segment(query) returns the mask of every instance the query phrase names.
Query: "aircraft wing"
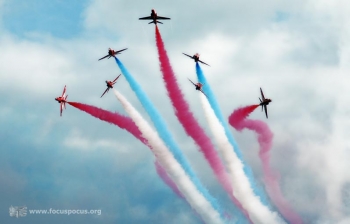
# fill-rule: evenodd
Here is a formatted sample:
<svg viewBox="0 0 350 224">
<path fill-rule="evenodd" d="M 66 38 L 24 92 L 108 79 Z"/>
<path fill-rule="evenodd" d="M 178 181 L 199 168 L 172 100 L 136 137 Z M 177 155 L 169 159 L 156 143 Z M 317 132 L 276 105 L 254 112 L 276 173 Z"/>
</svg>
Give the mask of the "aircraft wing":
<svg viewBox="0 0 350 224">
<path fill-rule="evenodd" d="M 65 85 L 62 93 L 62 98 L 65 94 L 66 90 L 66 85 Z"/>
<path fill-rule="evenodd" d="M 98 61 L 104 59 L 110 55 L 107 55 L 103 57 L 99 59 L 98 60 Z"/>
<path fill-rule="evenodd" d="M 210 66 L 210 65 L 200 60 L 197 60 L 200 62 L 206 65 Z"/>
<path fill-rule="evenodd" d="M 61 102 L 60 105 L 60 116 L 62 116 L 63 108 L 64 104 L 63 106 L 63 102 Z"/>
<path fill-rule="evenodd" d="M 109 88 L 107 88 L 101 96 L 100 98 L 104 97 L 102 96 L 105 95 L 105 92 L 106 94 L 109 90 Z"/>
<path fill-rule="evenodd" d="M 117 79 L 116 77 L 114 81 L 113 79 L 113 83 L 115 83 L 120 76 L 122 74 L 118 75 Z"/>
<path fill-rule="evenodd" d="M 204 93 L 202 89 L 200 91 L 208 98 L 206 94 Z"/>
<path fill-rule="evenodd" d="M 126 49 L 119 50 L 114 53 L 117 54 L 123 51 L 128 49 L 129 48 L 124 48 Z"/>
<path fill-rule="evenodd" d="M 167 17 L 157 16 L 157 19 L 162 20 L 169 20 L 171 19 Z"/>
<path fill-rule="evenodd" d="M 152 20 L 154 19 L 150 16 L 146 16 L 148 17 L 142 17 L 138 19 L 140 20 Z"/>
<path fill-rule="evenodd" d="M 197 85 L 189 79 L 188 80 L 195 86 Z"/>
<path fill-rule="evenodd" d="M 66 104 L 65 103 L 68 101 L 66 101 L 68 96 L 68 94 L 65 98 L 65 100 L 64 105 L 64 109 L 66 109 Z"/>
<path fill-rule="evenodd" d="M 260 87 L 261 95 L 264 102 L 265 98 L 262 90 Z"/>
<path fill-rule="evenodd" d="M 193 56 L 191 56 L 187 54 L 183 53 L 185 55 L 193 59 Z"/>
<path fill-rule="evenodd" d="M 265 104 L 264 106 L 266 117 L 267 119 L 268 117 L 267 106 Z"/>
</svg>

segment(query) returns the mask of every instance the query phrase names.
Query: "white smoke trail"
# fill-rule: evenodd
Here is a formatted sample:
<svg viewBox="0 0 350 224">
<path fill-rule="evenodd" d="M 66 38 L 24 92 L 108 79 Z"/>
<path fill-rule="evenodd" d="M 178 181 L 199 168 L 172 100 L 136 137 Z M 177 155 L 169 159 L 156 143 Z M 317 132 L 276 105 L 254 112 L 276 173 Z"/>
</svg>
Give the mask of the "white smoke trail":
<svg viewBox="0 0 350 224">
<path fill-rule="evenodd" d="M 125 110 L 138 127 L 141 132 L 143 137 L 146 138 L 153 150 L 152 150 L 155 155 L 160 163 L 175 183 L 188 202 L 196 211 L 206 223 L 224 223 L 221 219 L 220 215 L 197 189 L 193 183 L 169 150 L 159 136 L 157 132 L 154 131 L 148 123 L 128 101 L 125 97 L 116 90 L 113 90 L 117 98 L 121 103 Z"/>
<path fill-rule="evenodd" d="M 203 94 L 199 94 L 200 96 L 204 113 L 213 135 L 218 145 L 218 148 L 223 158 L 228 171 L 231 177 L 232 184 L 233 190 L 233 194 L 240 202 L 244 208 L 248 212 L 249 216 L 254 223 L 269 224 L 285 223 L 279 216 L 276 212 L 272 212 L 264 205 L 262 203 L 259 198 L 255 195 L 248 179 L 244 172 L 242 163 L 235 153 L 233 148 L 226 136 L 224 128 L 220 122 L 217 118 L 207 99 Z"/>
</svg>

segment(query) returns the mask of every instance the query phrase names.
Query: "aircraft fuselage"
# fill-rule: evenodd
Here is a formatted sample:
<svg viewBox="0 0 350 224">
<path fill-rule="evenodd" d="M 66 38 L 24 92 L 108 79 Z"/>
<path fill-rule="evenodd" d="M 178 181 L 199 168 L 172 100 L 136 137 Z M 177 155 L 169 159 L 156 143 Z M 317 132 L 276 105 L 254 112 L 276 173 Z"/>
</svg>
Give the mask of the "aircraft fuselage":
<svg viewBox="0 0 350 224">
<path fill-rule="evenodd" d="M 197 83 L 196 85 L 195 83 L 196 89 L 197 90 L 199 90 L 200 91 L 202 87 L 202 84 L 201 83 Z"/>
<path fill-rule="evenodd" d="M 113 83 L 109 81 L 106 81 L 107 87 L 109 88 L 113 88 Z"/>
<path fill-rule="evenodd" d="M 193 58 L 195 61 L 196 62 L 200 61 L 199 60 L 199 54 L 195 54 L 194 56 L 193 54 Z"/>
<path fill-rule="evenodd" d="M 259 105 L 263 106 L 264 105 L 269 105 L 270 101 L 271 102 L 273 101 L 270 99 L 265 99 L 264 101 L 259 104 Z"/>
<path fill-rule="evenodd" d="M 66 102 L 66 100 L 62 97 L 56 97 L 55 100 L 59 102 L 57 103 Z"/>
<path fill-rule="evenodd" d="M 151 12 L 151 17 L 154 18 L 158 17 L 157 16 L 157 14 L 155 10 L 153 8 Z"/>
<path fill-rule="evenodd" d="M 110 56 L 114 56 L 115 53 L 114 50 L 109 50 L 108 53 Z"/>
<path fill-rule="evenodd" d="M 152 18 L 154 23 L 158 22 L 157 21 L 157 14 L 154 9 L 153 11 L 152 9 L 151 18 Z"/>
</svg>

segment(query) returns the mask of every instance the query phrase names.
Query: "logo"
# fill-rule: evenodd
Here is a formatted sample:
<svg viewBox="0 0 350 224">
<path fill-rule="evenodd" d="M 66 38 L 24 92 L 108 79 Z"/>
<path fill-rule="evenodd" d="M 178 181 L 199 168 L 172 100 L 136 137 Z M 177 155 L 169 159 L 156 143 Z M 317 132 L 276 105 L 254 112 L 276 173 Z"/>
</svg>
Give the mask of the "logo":
<svg viewBox="0 0 350 224">
<path fill-rule="evenodd" d="M 27 214 L 27 207 L 25 206 L 12 206 L 12 204 L 9 208 L 9 215 L 12 217 L 25 217 Z"/>
</svg>

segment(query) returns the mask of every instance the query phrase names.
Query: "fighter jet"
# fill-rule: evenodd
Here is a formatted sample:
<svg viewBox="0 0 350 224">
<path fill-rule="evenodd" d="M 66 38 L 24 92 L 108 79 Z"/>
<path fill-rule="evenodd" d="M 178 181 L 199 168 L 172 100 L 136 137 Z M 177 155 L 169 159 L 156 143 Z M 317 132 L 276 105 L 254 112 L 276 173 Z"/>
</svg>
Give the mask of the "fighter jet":
<svg viewBox="0 0 350 224">
<path fill-rule="evenodd" d="M 191 56 L 187 54 L 183 53 L 185 55 L 195 60 L 195 62 L 200 62 L 206 65 L 210 66 L 210 65 L 200 60 L 199 61 L 199 56 L 200 56 L 197 52 L 195 55 Z"/>
<path fill-rule="evenodd" d="M 101 97 L 102 98 L 104 94 L 108 92 L 110 88 L 113 88 L 113 86 L 116 82 L 118 78 L 119 78 L 121 74 L 119 76 L 112 81 L 106 81 L 108 80 L 105 81 L 107 85 L 107 88 L 104 92 Z"/>
<path fill-rule="evenodd" d="M 264 97 L 264 95 L 262 89 L 260 88 L 261 95 L 262 99 L 259 98 L 260 102 L 260 104 L 259 104 L 262 108 L 262 112 L 265 109 L 266 118 L 268 118 L 267 105 L 269 105 L 270 102 L 272 102 L 272 100 Z"/>
<path fill-rule="evenodd" d="M 155 10 L 153 9 L 152 8 L 151 14 L 150 16 L 144 17 L 139 18 L 139 20 L 153 20 L 147 24 L 155 23 L 154 24 L 156 25 L 157 23 L 164 24 L 161 22 L 157 20 L 170 20 L 170 18 L 166 17 L 158 16 Z"/>
<path fill-rule="evenodd" d="M 207 95 L 203 92 L 202 88 L 203 84 L 199 83 L 199 82 L 195 84 L 194 82 L 189 79 L 188 79 L 195 87 L 195 89 L 201 91 L 206 97 Z"/>
<path fill-rule="evenodd" d="M 120 50 L 116 51 L 110 48 L 108 50 L 108 55 L 105 56 L 97 60 L 101 60 L 104 59 L 108 57 L 108 59 L 111 57 L 116 57 L 114 56 L 121 53 L 119 52 L 125 51 L 123 50 L 127 50 L 127 48 Z"/>
<path fill-rule="evenodd" d="M 67 99 L 68 95 L 65 95 L 66 91 L 66 86 L 65 84 L 64 89 L 62 95 L 63 96 L 56 97 L 55 100 L 59 102 L 57 103 L 60 103 L 60 116 L 62 116 L 63 109 L 67 108 L 66 107 L 65 104 L 67 101 Z"/>
</svg>

